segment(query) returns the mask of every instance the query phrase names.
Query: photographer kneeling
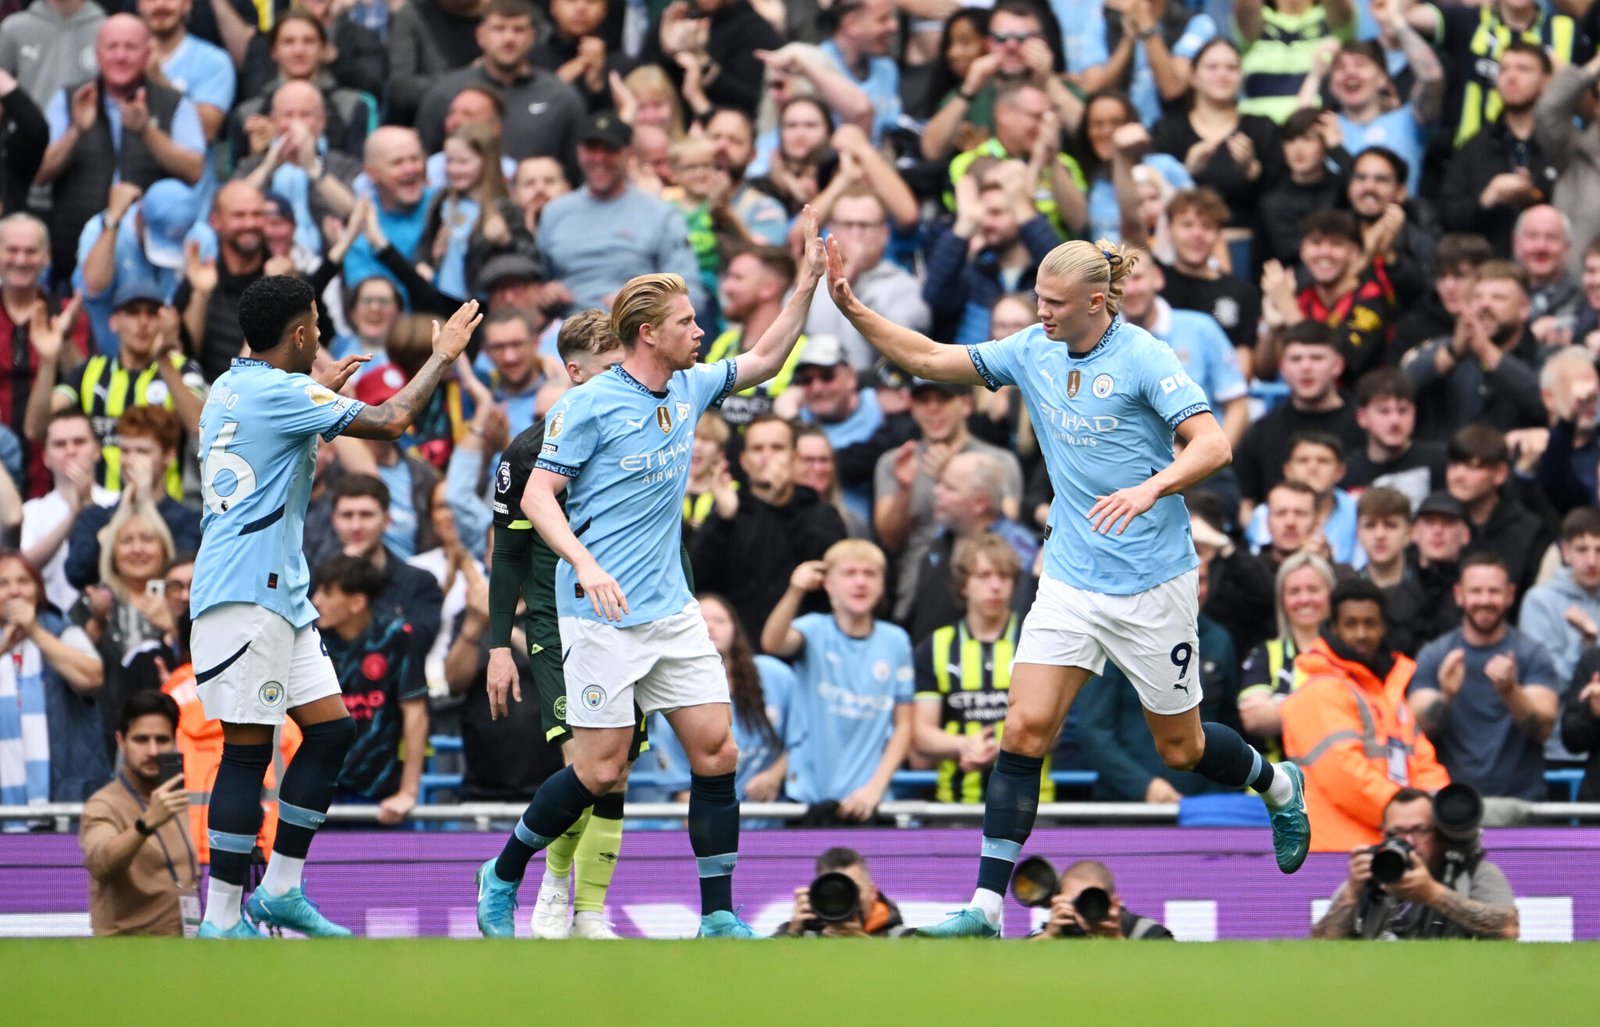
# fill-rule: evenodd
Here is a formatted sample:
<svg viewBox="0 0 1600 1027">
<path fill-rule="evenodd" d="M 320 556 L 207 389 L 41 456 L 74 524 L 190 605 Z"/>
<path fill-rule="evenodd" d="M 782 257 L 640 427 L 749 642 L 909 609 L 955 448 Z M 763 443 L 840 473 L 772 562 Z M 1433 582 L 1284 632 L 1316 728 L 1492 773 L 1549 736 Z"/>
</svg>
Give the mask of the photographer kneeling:
<svg viewBox="0 0 1600 1027">
<path fill-rule="evenodd" d="M 1018 865 L 1013 883 L 1013 895 L 1025 905 L 1043 906 L 1042 896 L 1049 896 L 1050 921 L 1033 938 L 1071 938 L 1092 937 L 1125 940 L 1173 940 L 1173 934 L 1157 921 L 1134 913 L 1123 907 L 1110 871 L 1103 863 L 1092 860 L 1081 860 L 1070 865 L 1052 888 L 1053 868 L 1043 859 L 1035 857 Z"/>
<path fill-rule="evenodd" d="M 1456 784 L 1443 789 L 1435 799 L 1414 788 L 1403 788 L 1392 797 L 1383 813 L 1383 842 L 1352 851 L 1347 879 L 1334 894 L 1330 908 L 1312 930 L 1312 938 L 1422 939 L 1441 938 L 1518 938 L 1519 917 L 1509 883 L 1498 866 L 1483 858 L 1479 830 L 1483 801 L 1470 786 Z"/>
<path fill-rule="evenodd" d="M 817 878 L 807 887 L 796 888 L 792 919 L 779 926 L 773 936 L 846 937 L 899 937 L 912 932 L 904 926 L 898 907 L 878 890 L 868 870 L 865 859 L 856 850 L 836 846 L 824 852 L 816 861 Z"/>
</svg>

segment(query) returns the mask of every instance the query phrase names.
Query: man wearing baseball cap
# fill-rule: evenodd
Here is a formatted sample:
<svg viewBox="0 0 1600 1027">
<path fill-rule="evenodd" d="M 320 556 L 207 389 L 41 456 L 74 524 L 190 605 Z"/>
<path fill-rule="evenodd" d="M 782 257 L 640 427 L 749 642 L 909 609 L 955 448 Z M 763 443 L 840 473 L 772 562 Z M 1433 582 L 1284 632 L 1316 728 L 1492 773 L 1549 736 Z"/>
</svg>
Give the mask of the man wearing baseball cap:
<svg viewBox="0 0 1600 1027">
<path fill-rule="evenodd" d="M 121 490 L 121 454 L 115 443 L 117 419 L 132 406 L 159 406 L 175 412 L 187 434 L 195 435 L 208 388 L 199 366 L 184 355 L 178 341 L 176 312 L 168 308 L 160 290 L 149 280 L 135 279 L 121 285 L 113 297 L 109 324 L 118 348 L 111 354 L 97 353 L 59 382 L 50 398 L 51 414 L 77 406 L 89 416 L 95 435 L 102 445 L 102 461 L 96 473 L 100 484 L 112 491 Z M 174 498 L 181 498 L 181 482 L 174 477 L 167 481 Z"/>
<path fill-rule="evenodd" d="M 127 182 L 111 186 L 107 209 L 86 222 L 78 242 L 78 263 L 72 278 L 73 287 L 84 294 L 84 308 L 91 321 L 93 336 L 101 353 L 116 353 L 118 342 L 110 327 L 114 293 L 135 279 L 150 283 L 167 303 L 176 290 L 185 264 L 184 243 L 190 239 L 201 240 L 204 248 L 213 248 L 205 230 L 195 226 L 200 209 L 194 189 L 175 179 L 162 179 L 143 191 Z"/>
<path fill-rule="evenodd" d="M 611 111 L 588 116 L 577 135 L 577 151 L 584 187 L 550 201 L 542 216 L 538 241 L 552 287 L 547 292 L 560 295 L 553 285 L 560 283 L 573 308 L 609 308 L 612 297 L 631 278 L 646 273 L 671 272 L 683 277 L 695 308 L 705 305 L 697 261 L 689 243 L 685 221 L 675 206 L 637 189 L 628 179 L 627 152 L 633 131 Z"/>
</svg>

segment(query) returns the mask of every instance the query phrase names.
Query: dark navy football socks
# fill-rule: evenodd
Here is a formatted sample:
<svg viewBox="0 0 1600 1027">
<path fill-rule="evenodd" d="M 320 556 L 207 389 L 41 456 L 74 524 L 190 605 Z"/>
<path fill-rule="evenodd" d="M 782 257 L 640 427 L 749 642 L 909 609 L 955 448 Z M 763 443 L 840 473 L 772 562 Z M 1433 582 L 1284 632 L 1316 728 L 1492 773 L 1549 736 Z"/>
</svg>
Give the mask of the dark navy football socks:
<svg viewBox="0 0 1600 1027">
<path fill-rule="evenodd" d="M 739 806 L 735 791 L 735 774 L 730 772 L 722 775 L 692 775 L 688 821 L 691 845 L 697 860 L 702 902 L 702 916 L 720 910 L 732 910 L 732 874 L 736 865 L 739 833 Z"/>
<path fill-rule="evenodd" d="M 315 724 L 302 729 L 303 739 L 283 777 L 279 793 L 279 824 L 274 843 L 274 855 L 304 859 L 317 829 L 321 826 L 334 796 L 345 759 L 357 735 L 354 721 L 347 716 L 336 720 Z"/>
<path fill-rule="evenodd" d="M 1202 725 L 1204 736 L 1204 750 L 1192 771 L 1210 780 L 1231 788 L 1248 787 L 1259 793 L 1266 793 L 1273 783 L 1274 771 L 1272 764 L 1266 760 L 1235 731 L 1226 725 L 1208 722 Z"/>
<path fill-rule="evenodd" d="M 208 837 L 211 853 L 211 877 L 241 888 L 247 879 L 251 856 L 262 821 L 261 797 L 263 784 L 273 749 L 272 744 L 244 745 L 225 742 L 208 809 Z"/>
<path fill-rule="evenodd" d="M 521 882 L 532 856 L 572 827 L 589 807 L 595 803 L 596 797 L 579 779 L 573 767 L 567 766 L 545 781 L 525 811 L 496 861 L 495 873 L 503 882 Z"/>
<path fill-rule="evenodd" d="M 1004 896 L 1022 846 L 1030 835 L 1037 814 L 1043 758 L 1022 755 L 1001 750 L 987 787 L 978 888 Z"/>
</svg>

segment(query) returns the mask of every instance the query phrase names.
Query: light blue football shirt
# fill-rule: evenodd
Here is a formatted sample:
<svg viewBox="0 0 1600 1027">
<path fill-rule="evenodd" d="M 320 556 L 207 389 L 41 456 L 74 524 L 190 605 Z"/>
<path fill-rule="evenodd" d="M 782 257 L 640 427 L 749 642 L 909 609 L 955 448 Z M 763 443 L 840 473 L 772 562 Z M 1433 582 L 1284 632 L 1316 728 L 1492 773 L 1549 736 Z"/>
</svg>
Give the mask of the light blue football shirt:
<svg viewBox="0 0 1600 1027">
<path fill-rule="evenodd" d="M 169 84 L 193 103 L 205 103 L 225 112 L 232 110 L 236 92 L 236 74 L 232 60 L 222 48 L 188 34 L 179 45 L 161 64 L 162 71 Z"/>
<path fill-rule="evenodd" d="M 303 522 L 313 482 L 317 435 L 328 441 L 341 433 L 366 405 L 328 390 L 303 374 L 290 374 L 257 359 L 237 358 L 212 386 L 200 418 L 199 464 L 204 505 L 201 524 L 202 538 L 195 565 L 190 607 L 192 618 L 224 602 L 251 603 L 276 612 L 298 629 L 313 622 L 317 615 L 308 597 L 310 575 L 303 552 Z"/>
<path fill-rule="evenodd" d="M 1155 337 L 1172 348 L 1184 369 L 1206 394 L 1215 414 L 1220 418 L 1224 404 L 1247 395 L 1248 385 L 1238 361 L 1237 352 L 1220 324 L 1209 313 L 1173 308 L 1158 297 L 1156 318 L 1148 329 Z"/>
<path fill-rule="evenodd" d="M 725 360 L 673 373 L 664 392 L 654 393 L 618 365 L 561 397 L 546 418 L 545 439 L 536 467 L 569 477 L 567 516 L 573 532 L 621 588 L 630 610 L 615 626 L 626 627 L 653 622 L 681 612 L 692 600 L 680 559 L 682 511 L 695 426 L 701 414 L 731 393 L 736 374 L 735 361 Z M 558 614 L 600 621 L 587 598 L 578 596 L 575 570 L 564 560 L 557 565 Z"/>
<path fill-rule="evenodd" d="M 1076 588 L 1111 596 L 1142 593 L 1197 566 L 1186 508 L 1180 496 L 1167 496 L 1133 521 L 1122 535 L 1096 533 L 1086 515 L 1098 498 L 1138 484 L 1173 462 L 1174 427 L 1192 415 L 1211 412 L 1207 396 L 1184 370 L 1173 350 L 1144 330 L 1117 317 L 1091 352 L 1075 358 L 1065 343 L 1051 340 L 1037 324 L 1005 339 L 981 343 L 967 350 L 976 368 L 990 389 L 1016 384 L 1032 417 L 1055 495 L 1050 512 L 1045 545 L 1047 574 Z"/>
<path fill-rule="evenodd" d="M 792 627 L 804 637 L 804 645 L 792 664 L 796 679 L 784 735 L 790 758 L 786 796 L 804 804 L 843 800 L 870 780 L 892 735 L 895 706 L 914 701 L 913 653 L 908 633 L 893 624 L 877 621 L 870 635 L 862 640 L 846 635 L 831 614 L 812 613 L 794 620 Z"/>
</svg>

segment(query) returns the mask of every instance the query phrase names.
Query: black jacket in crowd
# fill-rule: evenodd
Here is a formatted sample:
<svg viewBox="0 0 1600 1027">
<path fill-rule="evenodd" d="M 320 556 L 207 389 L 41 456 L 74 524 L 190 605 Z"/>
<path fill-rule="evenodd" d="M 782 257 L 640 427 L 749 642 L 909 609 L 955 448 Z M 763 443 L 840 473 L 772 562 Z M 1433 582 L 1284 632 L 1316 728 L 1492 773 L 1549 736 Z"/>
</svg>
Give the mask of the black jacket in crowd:
<svg viewBox="0 0 1600 1027">
<path fill-rule="evenodd" d="M 847 537 L 844 522 L 838 511 L 810 488 L 795 485 L 790 501 L 781 507 L 764 503 L 747 490 L 740 493 L 738 510 L 732 519 L 724 519 L 713 512 L 690 540 L 689 553 L 697 589 L 718 593 L 728 600 L 751 639 L 758 639 L 767 617 L 788 587 L 790 576 L 801 562 L 820 559 L 830 545 Z M 801 612 L 823 612 L 828 609 L 826 597 L 819 591 L 808 596 Z"/>
<path fill-rule="evenodd" d="M 1600 718 L 1595 715 L 1589 703 L 1580 699 L 1580 694 L 1591 679 L 1600 672 L 1600 650 L 1588 649 L 1579 660 L 1564 698 L 1558 724 L 1562 743 L 1572 752 L 1586 752 L 1588 756 L 1578 798 L 1580 802 L 1600 802 Z"/>
</svg>

